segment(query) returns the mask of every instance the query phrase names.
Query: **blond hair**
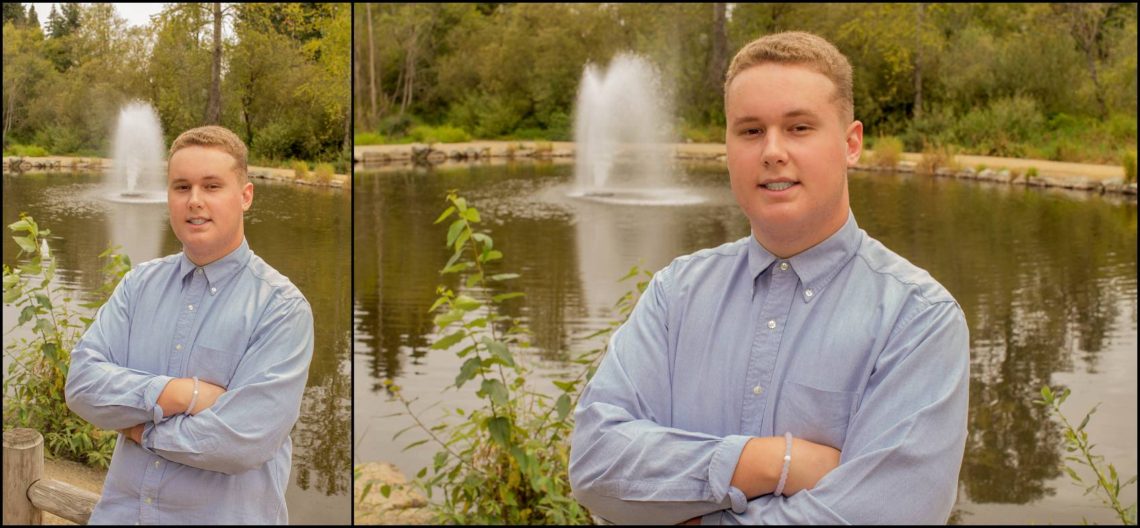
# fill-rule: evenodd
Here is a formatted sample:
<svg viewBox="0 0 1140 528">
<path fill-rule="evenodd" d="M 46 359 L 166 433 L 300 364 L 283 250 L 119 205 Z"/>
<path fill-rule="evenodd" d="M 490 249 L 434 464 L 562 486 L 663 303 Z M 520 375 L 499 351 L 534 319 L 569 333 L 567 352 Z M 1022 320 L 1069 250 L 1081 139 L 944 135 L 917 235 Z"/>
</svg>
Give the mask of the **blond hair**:
<svg viewBox="0 0 1140 528">
<path fill-rule="evenodd" d="M 854 121 L 853 104 L 853 78 L 852 69 L 846 57 L 832 44 L 823 38 L 807 32 L 780 32 L 761 37 L 744 46 L 734 57 L 726 73 L 724 89 L 726 97 L 729 85 L 741 72 L 751 67 L 767 63 L 789 64 L 806 66 L 830 79 L 836 88 L 835 98 L 839 103 L 840 117 L 847 122 Z"/>
<path fill-rule="evenodd" d="M 245 144 L 235 133 L 224 127 L 213 125 L 209 125 L 186 130 L 177 137 L 171 145 L 169 153 L 170 158 L 178 151 L 184 148 L 192 146 L 199 146 L 211 148 L 215 148 L 231 155 L 235 161 L 234 167 L 237 173 L 239 184 L 248 183 L 247 166 L 248 150 Z"/>
</svg>

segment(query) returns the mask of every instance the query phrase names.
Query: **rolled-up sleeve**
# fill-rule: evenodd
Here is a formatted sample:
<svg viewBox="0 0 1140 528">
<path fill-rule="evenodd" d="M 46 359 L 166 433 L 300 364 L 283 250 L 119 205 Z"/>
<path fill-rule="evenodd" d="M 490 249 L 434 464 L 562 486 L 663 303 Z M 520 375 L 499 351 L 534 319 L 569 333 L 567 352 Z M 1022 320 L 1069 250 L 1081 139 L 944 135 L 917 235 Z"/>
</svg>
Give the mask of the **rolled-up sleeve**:
<svg viewBox="0 0 1140 528">
<path fill-rule="evenodd" d="M 629 318 L 611 339 L 608 352 L 584 392 L 575 413 L 575 427 L 572 435 L 569 474 L 574 496 L 593 513 L 615 523 L 676 523 L 717 510 L 744 512 L 748 502 L 741 491 L 729 485 L 741 452 L 749 437 L 736 435 L 722 437 L 668 427 L 673 410 L 670 395 L 671 376 L 668 359 L 667 296 L 669 268 L 654 276 Z"/>
<path fill-rule="evenodd" d="M 840 465 L 822 478 L 815 487 L 784 498 L 768 494 L 750 501 L 745 512 L 719 511 L 703 517 L 703 524 L 804 524 L 808 523 L 859 524 L 945 524 L 956 500 L 957 485 L 967 432 L 969 365 L 969 331 L 960 307 L 951 301 L 931 304 L 894 330 L 877 362 L 858 410 L 852 418 L 842 450 Z"/>
<path fill-rule="evenodd" d="M 158 424 L 149 424 L 144 428 L 143 447 L 171 461 L 206 470 L 235 474 L 260 466 L 273 457 L 287 438 L 298 417 L 314 346 L 313 317 L 310 305 L 302 297 L 293 297 L 268 309 L 236 371 L 229 390 L 220 396 L 211 407 L 193 416 L 182 415 Z"/>
<path fill-rule="evenodd" d="M 78 415 L 99 428 L 115 430 L 134 426 L 144 422 L 154 424 L 163 420 L 163 410 L 157 403 L 158 397 L 172 377 L 153 374 L 125 367 L 127 343 L 130 333 L 130 302 L 134 289 L 133 273 L 128 273 L 118 285 L 110 298 L 98 311 L 93 322 L 72 351 L 67 379 L 65 385 L 65 397 L 69 408 Z"/>
</svg>

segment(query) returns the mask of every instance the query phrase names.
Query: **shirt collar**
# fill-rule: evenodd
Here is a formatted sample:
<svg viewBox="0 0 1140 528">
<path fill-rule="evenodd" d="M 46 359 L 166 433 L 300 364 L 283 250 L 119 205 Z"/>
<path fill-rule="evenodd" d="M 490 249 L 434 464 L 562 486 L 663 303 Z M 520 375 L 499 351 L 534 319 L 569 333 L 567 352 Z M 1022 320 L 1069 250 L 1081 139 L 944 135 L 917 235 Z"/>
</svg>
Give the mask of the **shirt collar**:
<svg viewBox="0 0 1140 528">
<path fill-rule="evenodd" d="M 786 260 L 797 275 L 803 286 L 801 294 L 805 303 L 818 296 L 839 271 L 853 256 L 862 242 L 863 233 L 859 228 L 852 212 L 849 211 L 848 219 L 840 229 L 822 242 Z M 762 246 L 752 235 L 749 246 L 749 269 L 754 279 L 779 259 Z"/>
<path fill-rule="evenodd" d="M 239 246 L 224 257 L 202 267 L 209 284 L 219 284 L 226 280 L 247 264 L 252 254 L 249 248 L 247 240 L 243 238 L 242 242 Z M 180 259 L 180 277 L 184 278 L 199 267 L 182 252 Z"/>
</svg>

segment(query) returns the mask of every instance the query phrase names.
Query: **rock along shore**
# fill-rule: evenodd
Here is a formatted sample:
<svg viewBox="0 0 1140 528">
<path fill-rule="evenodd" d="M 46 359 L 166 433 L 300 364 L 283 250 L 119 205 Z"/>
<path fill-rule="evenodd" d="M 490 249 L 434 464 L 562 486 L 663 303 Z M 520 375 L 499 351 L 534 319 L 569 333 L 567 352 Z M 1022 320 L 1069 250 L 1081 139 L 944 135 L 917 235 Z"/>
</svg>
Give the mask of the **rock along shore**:
<svg viewBox="0 0 1140 528">
<path fill-rule="evenodd" d="M 424 495 L 410 485 L 407 479 L 397 467 L 392 464 L 384 462 L 372 462 L 356 465 L 355 470 L 360 473 L 354 480 L 353 505 L 353 525 L 424 525 L 435 524 L 435 517 L 428 508 L 428 501 Z M 390 492 L 386 497 L 381 491 L 383 486 L 389 486 Z M 365 486 L 370 490 L 362 497 Z"/>
<path fill-rule="evenodd" d="M 369 170 L 403 169 L 413 166 L 443 166 L 480 162 L 493 164 L 518 159 L 548 160 L 554 163 L 573 163 L 574 142 L 526 141 L 473 141 L 460 143 L 412 144 L 355 146 L 353 153 L 354 162 Z M 1137 183 L 1125 184 L 1123 166 L 969 155 L 957 155 L 954 162 L 961 169 L 937 168 L 933 175 L 1039 187 L 1056 187 L 1104 193 L 1108 192 L 1136 196 Z M 677 143 L 666 148 L 676 160 L 725 162 L 725 145 L 718 143 Z M 856 168 L 874 171 L 916 172 L 922 153 L 902 153 L 898 165 L 893 168 L 885 168 L 862 162 Z M 863 160 L 871 159 L 872 150 L 864 150 Z"/>
<path fill-rule="evenodd" d="M 105 158 L 92 158 L 53 156 L 39 157 L 26 157 L 11 156 L 3 158 L 3 170 L 4 174 L 27 172 L 38 172 L 63 170 L 79 172 L 101 172 L 111 168 L 113 164 L 113 160 Z M 280 181 L 304 185 L 340 188 L 349 186 L 351 180 L 347 175 L 335 174 L 328 183 L 317 181 L 310 170 L 311 179 L 297 179 L 292 169 L 251 166 L 247 167 L 250 179 L 262 179 Z"/>
</svg>

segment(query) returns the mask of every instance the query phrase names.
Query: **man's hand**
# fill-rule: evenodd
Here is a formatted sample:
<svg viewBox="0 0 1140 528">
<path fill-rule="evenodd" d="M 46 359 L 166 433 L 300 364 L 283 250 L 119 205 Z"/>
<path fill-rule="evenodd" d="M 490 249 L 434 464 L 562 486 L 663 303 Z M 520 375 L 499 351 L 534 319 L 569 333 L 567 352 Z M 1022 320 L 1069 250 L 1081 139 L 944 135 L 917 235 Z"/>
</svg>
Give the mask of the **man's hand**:
<svg viewBox="0 0 1140 528">
<path fill-rule="evenodd" d="M 119 430 L 125 437 L 133 441 L 137 444 L 141 444 L 141 437 L 144 428 L 144 424 L 140 423 L 132 427 Z"/>
<path fill-rule="evenodd" d="M 746 443 L 731 481 L 731 485 L 738 488 L 750 499 L 775 491 L 783 465 L 783 458 L 786 446 L 785 437 L 774 437 L 752 438 Z M 839 465 L 840 451 L 825 445 L 815 443 L 794 437 L 793 441 L 788 475 L 783 492 L 786 497 L 805 489 L 811 489 L 828 472 Z"/>
<path fill-rule="evenodd" d="M 169 381 L 156 402 L 161 406 L 165 417 L 186 412 L 193 395 L 194 380 L 190 378 L 177 378 Z M 212 406 L 220 395 L 226 392 L 225 388 L 199 379 L 199 394 L 193 409 L 188 413 L 194 415 Z"/>
</svg>

